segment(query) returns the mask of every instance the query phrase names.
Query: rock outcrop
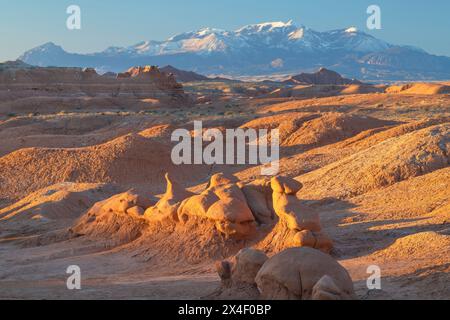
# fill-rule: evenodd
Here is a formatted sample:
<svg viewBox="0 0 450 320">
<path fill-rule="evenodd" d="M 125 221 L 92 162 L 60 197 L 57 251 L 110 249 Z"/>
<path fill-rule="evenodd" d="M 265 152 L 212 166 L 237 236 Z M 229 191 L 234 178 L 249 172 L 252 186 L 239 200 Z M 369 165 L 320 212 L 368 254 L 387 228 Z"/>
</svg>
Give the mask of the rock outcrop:
<svg viewBox="0 0 450 320">
<path fill-rule="evenodd" d="M 282 177 L 275 177 L 271 180 L 256 180 L 248 184 L 238 183 L 234 177 L 221 174 L 211 176 L 209 184 L 203 192 L 195 194 L 186 190 L 166 174 L 167 189 L 165 194 L 153 205 L 149 199 L 133 192 L 123 193 L 96 204 L 91 209 L 72 230 L 77 234 L 97 235 L 106 232 L 114 238 L 127 239 L 122 233 L 126 231 L 131 233 L 130 239 L 134 239 L 145 227 L 151 237 L 161 232 L 173 235 L 181 235 L 190 241 L 199 237 L 212 239 L 221 245 L 240 250 L 243 246 L 251 244 L 267 252 L 276 253 L 287 248 L 304 246 L 319 249 L 328 253 L 332 247 L 332 242 L 322 231 L 319 216 L 317 212 L 301 203 L 296 194 L 302 187 L 301 183 L 290 178 Z M 136 229 L 132 226 L 135 220 Z"/>
<path fill-rule="evenodd" d="M 246 248 L 241 250 L 231 259 L 216 262 L 216 270 L 221 280 L 221 287 L 211 296 L 217 299 L 218 298 L 237 297 L 241 299 L 258 299 L 259 295 L 255 280 L 258 273 L 261 268 L 268 259 L 268 257 L 261 251 L 249 248 Z"/>
<path fill-rule="evenodd" d="M 302 73 L 298 75 L 292 77 L 284 82 L 285 84 L 300 85 L 298 84 L 315 85 L 340 85 L 359 84 L 363 84 L 359 81 L 354 79 L 347 79 L 342 77 L 339 73 L 329 70 L 325 68 L 320 68 L 317 72 L 313 73 Z"/>
<path fill-rule="evenodd" d="M 168 173 L 165 176 L 167 184 L 167 188 L 166 192 L 162 198 L 158 202 L 155 206 L 148 208 L 145 212 L 145 217 L 152 221 L 157 221 L 162 223 L 167 222 L 171 223 L 179 221 L 177 212 L 183 200 L 194 195 L 187 191 L 181 186 L 176 182 L 171 180 Z"/>
<path fill-rule="evenodd" d="M 221 174 L 217 174 L 212 177 L 208 188 L 200 194 L 190 197 L 183 202 L 178 210 L 179 221 L 182 223 L 193 217 L 198 218 L 208 219 L 214 222 L 218 231 L 228 236 L 235 238 L 248 238 L 254 235 L 256 231 L 256 226 L 255 219 L 250 208 L 248 206 L 245 196 L 237 184 L 230 179 Z"/>
<path fill-rule="evenodd" d="M 355 299 L 355 295 L 352 280 L 346 270 L 330 256 L 317 250 L 309 248 L 293 248 L 285 250 L 270 258 L 261 251 L 249 248 L 242 250 L 230 260 L 221 261 L 216 263 L 216 269 L 221 279 L 221 286 L 211 297 L 218 298 L 237 297 L 247 299 L 286 300 L 342 300 Z"/>
<path fill-rule="evenodd" d="M 313 209 L 305 205 L 298 199 L 296 195 L 302 187 L 301 183 L 293 179 L 285 177 L 274 177 L 271 181 L 273 210 L 278 217 L 278 222 L 271 232 L 262 243 L 261 247 L 266 249 L 273 248 L 276 253 L 284 248 L 295 247 L 309 247 L 318 249 L 328 253 L 331 251 L 333 245 L 331 240 L 322 230 L 319 213 Z"/>
<path fill-rule="evenodd" d="M 93 238 L 97 238 L 106 239 L 110 246 L 114 246 L 129 242 L 136 239 L 141 235 L 147 224 L 146 220 L 142 216 L 146 208 L 152 205 L 151 200 L 145 196 L 132 191 L 128 191 L 114 196 L 103 201 L 96 203 L 69 231 L 69 235 L 77 237 L 83 235 L 88 235 Z"/>
<path fill-rule="evenodd" d="M 17 63 L 9 67 L 0 68 L 0 96 L 3 102 L 29 98 L 66 98 L 82 97 L 112 99 L 122 98 L 131 99 L 158 99 L 167 104 L 175 102 L 185 104 L 191 104 L 189 97 L 184 92 L 182 85 L 178 83 L 173 75 L 160 71 L 156 66 L 135 67 L 114 77 L 110 75 L 99 75 L 94 68 L 80 68 L 32 67 Z"/>
</svg>

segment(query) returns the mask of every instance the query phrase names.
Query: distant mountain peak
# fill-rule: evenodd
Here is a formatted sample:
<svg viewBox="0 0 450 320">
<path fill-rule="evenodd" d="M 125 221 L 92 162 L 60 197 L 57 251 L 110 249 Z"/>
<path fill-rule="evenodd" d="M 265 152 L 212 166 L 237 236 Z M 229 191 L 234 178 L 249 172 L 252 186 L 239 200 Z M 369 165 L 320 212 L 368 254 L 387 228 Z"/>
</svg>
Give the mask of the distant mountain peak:
<svg viewBox="0 0 450 320">
<path fill-rule="evenodd" d="M 256 75 L 276 73 L 296 73 L 310 70 L 315 67 L 323 65 L 356 78 L 375 80 L 381 78 L 392 80 L 450 78 L 450 58 L 433 56 L 422 50 L 406 46 L 396 46 L 357 29 L 355 26 L 335 30 L 319 32 L 289 20 L 249 24 L 234 31 L 230 31 L 208 27 L 175 35 L 164 41 L 147 40 L 127 47 L 110 47 L 102 52 L 91 54 L 74 54 L 65 52 L 60 46 L 50 42 L 26 52 L 20 59 L 29 64 L 41 66 L 51 65 L 81 67 L 93 67 L 99 70 L 119 72 L 133 65 L 172 65 L 183 70 L 191 70 L 209 75 Z"/>
<path fill-rule="evenodd" d="M 347 33 L 357 33 L 360 31 L 355 27 L 353 26 L 348 28 L 344 31 Z"/>
</svg>

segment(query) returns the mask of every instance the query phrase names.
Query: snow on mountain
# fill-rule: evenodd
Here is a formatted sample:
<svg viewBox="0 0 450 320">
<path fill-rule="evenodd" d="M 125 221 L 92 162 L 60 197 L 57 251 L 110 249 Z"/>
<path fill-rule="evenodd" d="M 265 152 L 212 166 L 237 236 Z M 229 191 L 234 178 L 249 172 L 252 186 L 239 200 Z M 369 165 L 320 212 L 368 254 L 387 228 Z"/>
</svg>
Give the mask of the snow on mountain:
<svg viewBox="0 0 450 320">
<path fill-rule="evenodd" d="M 278 21 L 247 25 L 233 31 L 209 28 L 177 34 L 164 41 L 147 40 L 127 47 L 111 47 L 101 52 L 92 54 L 79 54 L 67 53 L 59 46 L 52 43 L 48 43 L 26 52 L 19 58 L 29 64 L 43 66 L 49 65 L 91 67 L 108 71 L 120 72 L 134 65 L 152 64 L 163 65 L 172 65 L 181 69 L 208 74 L 255 75 L 283 72 L 289 73 L 294 72 L 309 71 L 321 66 L 336 70 L 351 78 L 372 78 L 389 77 L 397 80 L 415 78 L 431 79 L 436 78 L 450 78 L 450 58 L 433 56 L 421 49 L 407 46 L 397 46 L 376 38 L 351 26 L 343 29 L 319 32 L 295 23 L 291 20 L 287 22 Z"/>
<path fill-rule="evenodd" d="M 205 28 L 195 31 L 178 34 L 162 42 L 154 41 L 145 41 L 127 48 L 109 48 L 102 53 L 109 54 L 128 54 L 149 56 L 184 53 L 189 52 L 203 53 L 235 51 L 243 48 L 260 47 L 291 50 L 306 50 L 337 49 L 356 50 L 360 52 L 369 52 L 386 49 L 390 46 L 383 41 L 379 40 L 359 31 L 353 27 L 347 29 L 321 33 L 295 24 L 291 19 L 287 22 L 272 22 L 247 25 L 235 31 L 229 31 L 211 28 Z"/>
</svg>

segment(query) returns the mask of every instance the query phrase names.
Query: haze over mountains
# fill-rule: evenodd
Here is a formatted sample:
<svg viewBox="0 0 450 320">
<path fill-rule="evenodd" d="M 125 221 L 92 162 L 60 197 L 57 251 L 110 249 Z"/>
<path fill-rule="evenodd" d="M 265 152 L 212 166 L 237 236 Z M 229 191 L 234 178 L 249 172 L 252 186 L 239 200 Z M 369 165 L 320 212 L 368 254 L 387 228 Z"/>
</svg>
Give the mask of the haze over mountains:
<svg viewBox="0 0 450 320">
<path fill-rule="evenodd" d="M 264 23 L 246 26 L 234 31 L 228 31 L 210 28 L 178 34 L 164 41 L 146 41 L 127 47 L 111 47 L 101 52 L 90 54 L 67 53 L 62 47 L 50 42 L 26 52 L 18 58 L 29 64 L 41 66 L 60 66 L 93 67 L 102 72 L 111 71 L 118 72 L 135 65 L 171 65 L 177 68 L 205 74 L 223 74 L 236 76 L 247 75 L 267 75 L 316 70 L 320 67 L 330 68 L 350 78 L 356 78 L 364 80 L 439 80 L 450 78 L 450 57 L 432 55 L 419 48 L 391 44 L 351 27 L 346 29 L 318 32 L 303 26 L 298 26 L 290 21 Z"/>
</svg>

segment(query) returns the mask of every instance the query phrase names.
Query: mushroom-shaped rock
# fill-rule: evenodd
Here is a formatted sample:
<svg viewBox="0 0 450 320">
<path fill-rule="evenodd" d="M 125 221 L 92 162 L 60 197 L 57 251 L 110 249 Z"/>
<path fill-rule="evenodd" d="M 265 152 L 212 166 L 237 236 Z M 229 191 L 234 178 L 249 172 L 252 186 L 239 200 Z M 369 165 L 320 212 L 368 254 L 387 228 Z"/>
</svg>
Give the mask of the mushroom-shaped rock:
<svg viewBox="0 0 450 320">
<path fill-rule="evenodd" d="M 171 179 L 168 173 L 164 176 L 167 182 L 167 187 L 166 192 L 156 205 L 146 210 L 145 215 L 150 221 L 157 221 L 161 222 L 165 221 L 174 222 L 178 221 L 177 211 L 181 204 L 183 200 L 193 195 L 193 194 L 187 191 L 175 181 Z"/>
<path fill-rule="evenodd" d="M 272 190 L 270 181 L 262 179 L 256 180 L 248 184 L 242 185 L 241 189 L 245 196 L 247 203 L 251 210 L 256 220 L 261 224 L 268 224 L 274 221 L 274 215 L 272 201 Z"/>
<path fill-rule="evenodd" d="M 321 250 L 322 251 L 328 253 L 330 252 L 333 246 L 332 240 L 323 231 L 315 232 L 307 230 L 302 231 L 298 232 L 294 235 L 291 245 L 295 247 L 309 247 Z"/>
<path fill-rule="evenodd" d="M 218 173 L 212 177 L 208 188 L 199 195 L 195 195 L 183 201 L 178 210 L 179 221 L 186 222 L 191 217 L 197 217 L 210 220 L 214 222 L 218 231 L 228 236 L 241 239 L 251 237 L 256 231 L 256 226 L 254 217 L 250 209 L 247 204 L 246 199 L 240 188 L 228 178 Z"/>
<path fill-rule="evenodd" d="M 277 254 L 268 260 L 261 268 L 256 277 L 256 283 L 263 299 L 298 300 L 308 300 L 314 298 L 332 297 L 331 296 L 341 299 L 350 299 L 354 298 L 354 292 L 353 283 L 347 271 L 335 260 L 327 254 L 315 249 L 303 247 L 304 248 L 293 248 L 287 249 Z M 331 278 L 332 282 L 327 279 L 323 280 L 324 275 Z"/>
<path fill-rule="evenodd" d="M 218 196 L 211 190 L 208 189 L 198 195 L 195 195 L 183 201 L 178 210 L 179 221 L 183 222 L 187 220 L 191 216 L 206 217 L 208 209 L 215 203 L 220 200 Z"/>
<path fill-rule="evenodd" d="M 271 183 L 272 190 L 277 193 L 281 193 L 289 195 L 295 195 L 303 186 L 300 182 L 295 180 L 291 178 L 281 176 L 277 176 L 272 178 Z"/>
<path fill-rule="evenodd" d="M 305 230 L 316 231 L 320 231 L 321 229 L 319 214 L 314 210 L 302 204 L 300 200 L 295 195 L 297 188 L 293 188 L 296 184 L 293 179 L 283 178 L 282 180 L 279 178 L 273 178 L 271 183 L 273 191 L 273 205 L 275 213 L 279 216 L 280 220 L 285 223 L 290 230 L 295 230 L 300 231 Z M 280 187 L 283 185 L 292 185 L 289 187 Z M 290 191 L 290 194 L 284 192 L 286 190 Z M 284 181 L 281 186 L 280 181 Z"/>
<path fill-rule="evenodd" d="M 219 231 L 230 236 L 237 238 L 246 238 L 254 234 L 256 230 L 255 221 L 251 211 L 245 202 L 234 198 L 228 198 L 230 199 L 220 200 L 216 202 L 208 209 L 206 217 L 216 222 L 216 226 Z"/>
</svg>

